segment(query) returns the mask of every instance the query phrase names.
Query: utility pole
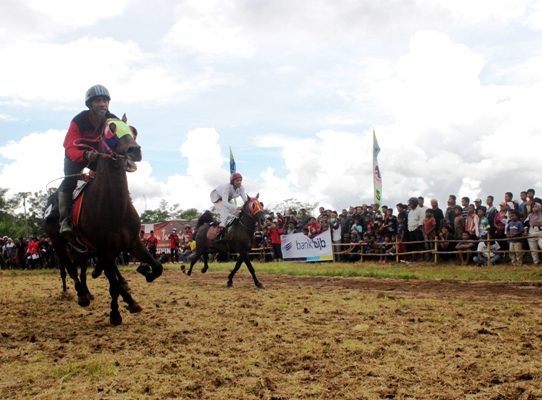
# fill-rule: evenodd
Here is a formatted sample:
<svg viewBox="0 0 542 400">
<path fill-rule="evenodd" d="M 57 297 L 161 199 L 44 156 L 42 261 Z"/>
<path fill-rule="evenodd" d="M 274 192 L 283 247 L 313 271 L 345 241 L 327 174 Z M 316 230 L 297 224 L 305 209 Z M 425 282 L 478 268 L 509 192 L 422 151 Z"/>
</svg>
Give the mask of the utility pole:
<svg viewBox="0 0 542 400">
<path fill-rule="evenodd" d="M 25 227 L 25 238 L 28 238 L 28 227 L 27 218 L 26 201 L 26 196 L 27 195 L 23 196 L 24 215 Z"/>
</svg>

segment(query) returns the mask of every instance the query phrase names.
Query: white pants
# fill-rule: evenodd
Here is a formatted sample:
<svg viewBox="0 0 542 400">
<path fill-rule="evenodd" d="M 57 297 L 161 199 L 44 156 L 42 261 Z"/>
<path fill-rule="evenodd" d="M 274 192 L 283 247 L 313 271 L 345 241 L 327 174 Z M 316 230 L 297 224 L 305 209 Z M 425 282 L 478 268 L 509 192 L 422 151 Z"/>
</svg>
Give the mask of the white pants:
<svg viewBox="0 0 542 400">
<path fill-rule="evenodd" d="M 233 215 L 237 216 L 238 212 L 232 213 L 230 211 L 226 206 L 223 201 L 222 202 L 216 203 L 214 205 L 217 212 L 220 216 L 220 225 L 224 227 L 226 226 L 228 219 L 231 216 L 229 215 Z"/>
<path fill-rule="evenodd" d="M 539 253 L 532 251 L 542 249 L 542 230 L 538 227 L 529 227 L 529 235 L 528 242 L 532 257 L 533 263 L 538 264 L 539 262 Z"/>
</svg>

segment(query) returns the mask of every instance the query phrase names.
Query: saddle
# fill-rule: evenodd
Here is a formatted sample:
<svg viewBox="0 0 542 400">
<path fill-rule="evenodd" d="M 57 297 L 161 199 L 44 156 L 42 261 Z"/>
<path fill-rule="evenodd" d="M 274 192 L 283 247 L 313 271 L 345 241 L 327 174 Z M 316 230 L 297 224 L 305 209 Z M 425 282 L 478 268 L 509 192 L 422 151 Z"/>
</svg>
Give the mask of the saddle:
<svg viewBox="0 0 542 400">
<path fill-rule="evenodd" d="M 84 197 L 85 190 L 92 182 L 92 176 L 85 174 L 73 193 L 73 200 L 71 218 L 73 228 L 78 242 L 78 247 L 85 247 L 89 250 L 95 250 L 95 249 L 82 234 L 79 225 L 80 215 Z M 58 204 L 58 196 L 51 196 L 49 199 L 48 204 L 44 213 L 44 219 L 59 219 L 60 216 Z"/>
<path fill-rule="evenodd" d="M 225 231 L 223 233 L 219 241 L 231 240 L 231 229 L 238 219 L 237 217 L 230 217 L 227 222 Z M 210 226 L 207 232 L 207 239 L 214 241 L 216 238 L 219 222 L 215 221 L 211 223 L 210 222 Z"/>
</svg>

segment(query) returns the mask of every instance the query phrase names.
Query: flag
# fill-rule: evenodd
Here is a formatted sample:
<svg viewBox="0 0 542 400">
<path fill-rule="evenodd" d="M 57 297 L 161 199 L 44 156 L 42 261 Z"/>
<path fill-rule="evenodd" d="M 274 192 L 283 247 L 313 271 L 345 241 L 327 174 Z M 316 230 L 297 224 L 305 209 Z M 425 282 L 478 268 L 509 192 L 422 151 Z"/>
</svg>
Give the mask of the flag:
<svg viewBox="0 0 542 400">
<path fill-rule="evenodd" d="M 230 174 L 232 174 L 236 172 L 236 165 L 232 151 L 230 145 Z"/>
<path fill-rule="evenodd" d="M 375 132 L 373 127 L 373 164 L 374 186 L 374 203 L 379 205 L 381 209 L 382 203 L 382 180 L 380 171 L 378 163 L 378 156 L 380 152 L 380 148 L 377 140 Z"/>
</svg>

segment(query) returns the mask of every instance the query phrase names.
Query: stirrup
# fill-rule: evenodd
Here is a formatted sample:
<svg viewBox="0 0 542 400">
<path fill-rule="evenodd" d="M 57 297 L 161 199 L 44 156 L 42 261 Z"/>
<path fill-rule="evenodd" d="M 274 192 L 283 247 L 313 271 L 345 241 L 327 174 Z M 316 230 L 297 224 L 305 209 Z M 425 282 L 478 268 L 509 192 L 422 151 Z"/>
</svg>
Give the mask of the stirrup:
<svg viewBox="0 0 542 400">
<path fill-rule="evenodd" d="M 75 233 L 75 232 L 71 231 L 67 231 L 65 232 L 61 232 L 61 236 L 66 240 L 66 244 L 68 248 L 69 249 L 75 251 L 79 253 L 87 253 L 89 250 L 87 246 L 81 242 Z"/>
</svg>

